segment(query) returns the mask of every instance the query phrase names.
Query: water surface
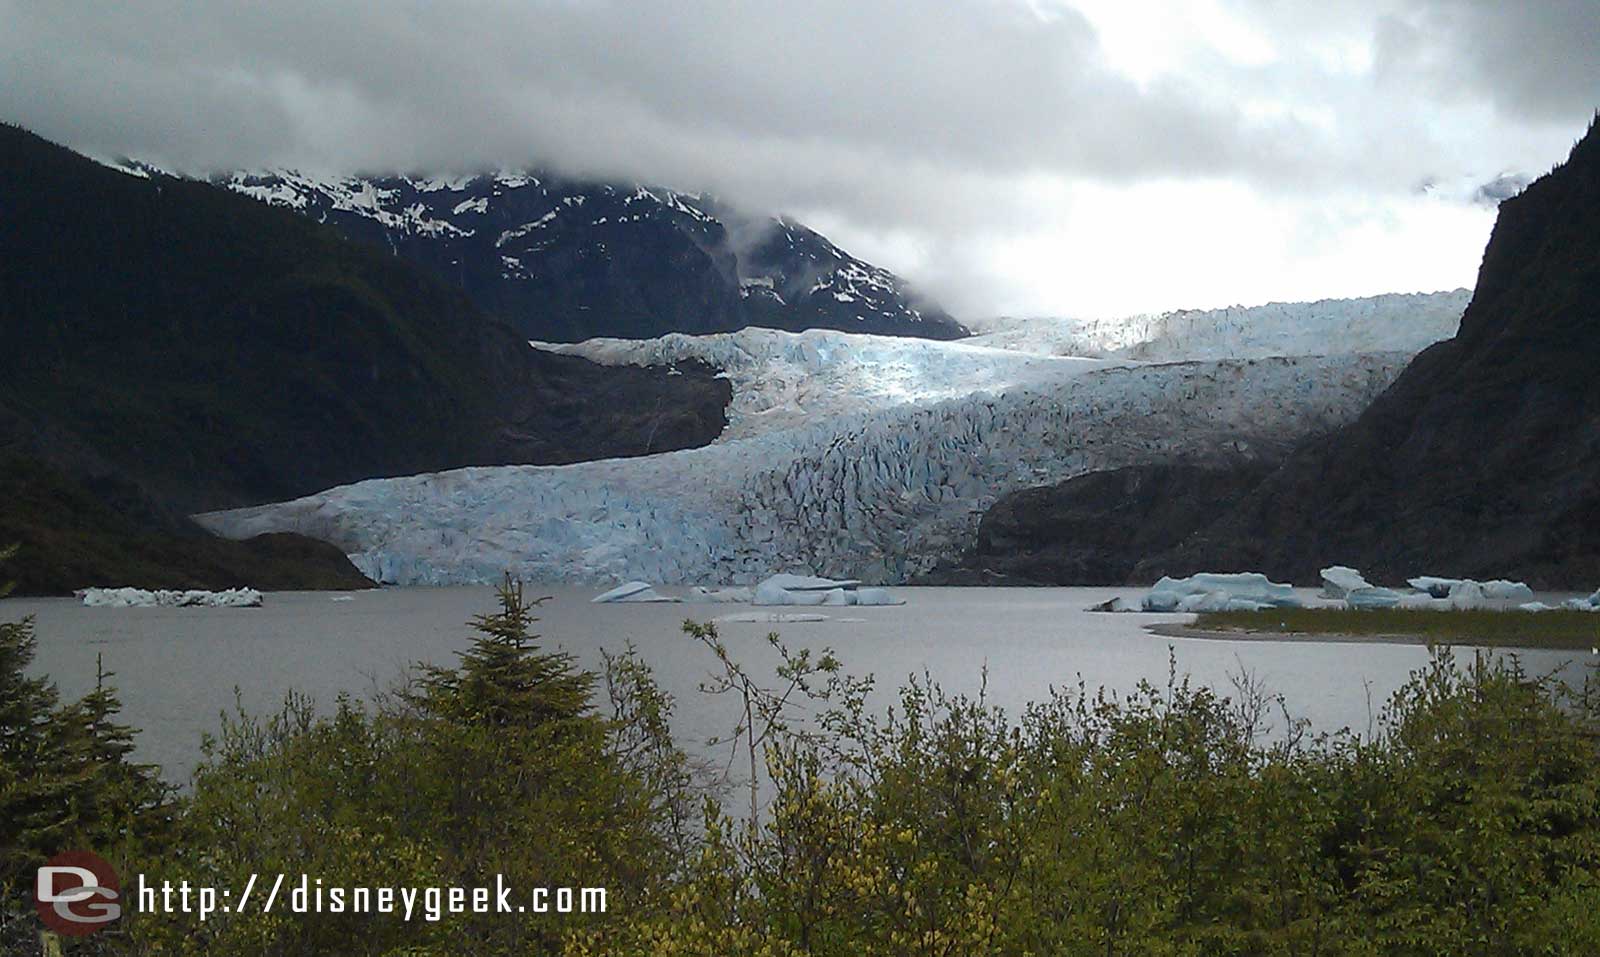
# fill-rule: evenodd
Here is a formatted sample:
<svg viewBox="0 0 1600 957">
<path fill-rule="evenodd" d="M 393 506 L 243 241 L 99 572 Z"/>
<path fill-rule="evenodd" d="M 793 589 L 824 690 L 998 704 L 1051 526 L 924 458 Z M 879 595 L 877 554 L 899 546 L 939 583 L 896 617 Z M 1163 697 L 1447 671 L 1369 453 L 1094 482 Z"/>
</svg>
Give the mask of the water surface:
<svg viewBox="0 0 1600 957">
<path fill-rule="evenodd" d="M 976 694 L 986 667 L 989 699 L 1013 710 L 1047 695 L 1051 686 L 1085 684 L 1126 691 L 1143 679 L 1165 683 L 1170 653 L 1194 680 L 1229 690 L 1229 676 L 1247 669 L 1322 730 L 1367 730 L 1373 712 L 1428 655 L 1418 646 L 1297 641 L 1178 639 L 1150 635 L 1145 624 L 1185 622 L 1191 616 L 1089 613 L 1084 609 L 1113 595 L 1137 596 L 1138 589 L 1074 588 L 926 588 L 896 589 L 909 603 L 902 607 L 799 609 L 830 614 L 828 622 L 781 624 L 726 623 L 718 626 L 733 653 L 767 675 L 774 660 L 762 639 L 776 629 L 791 646 L 832 647 L 851 673 L 872 673 L 886 689 L 924 671 L 951 690 Z M 273 593 L 261 609 L 159 608 L 87 608 L 70 599 L 13 599 L 0 602 L 0 621 L 35 615 L 40 649 L 33 671 L 50 675 L 68 696 L 91 689 L 99 655 L 125 702 L 124 720 L 140 729 L 138 755 L 183 782 L 198 759 L 201 734 L 217 729 L 219 712 L 233 707 L 235 687 L 245 708 L 259 712 L 277 704 L 288 690 L 304 691 L 326 705 L 342 690 L 361 696 L 395 681 L 416 661 L 448 664 L 469 641 L 468 619 L 495 606 L 491 588 L 395 588 L 349 594 L 343 602 L 326 593 Z M 598 588 L 532 587 L 535 594 L 550 595 L 538 627 L 547 646 L 570 650 L 586 666 L 599 667 L 601 650 L 620 651 L 631 642 L 679 703 L 675 727 L 682 743 L 691 747 L 731 725 L 733 701 L 709 699 L 696 689 L 713 660 L 679 630 L 686 616 L 701 620 L 753 610 L 745 606 L 694 604 L 590 604 Z M 1577 658 L 1572 652 L 1532 651 L 1520 655 L 1529 668 L 1543 674 Z"/>
</svg>

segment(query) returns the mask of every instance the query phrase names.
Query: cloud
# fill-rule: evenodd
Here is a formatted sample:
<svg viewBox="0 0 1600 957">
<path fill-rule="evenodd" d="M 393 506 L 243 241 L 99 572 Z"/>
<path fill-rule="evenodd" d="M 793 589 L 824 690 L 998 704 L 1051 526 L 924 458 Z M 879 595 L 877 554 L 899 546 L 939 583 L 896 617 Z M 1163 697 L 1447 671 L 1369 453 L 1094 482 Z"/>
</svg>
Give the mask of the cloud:
<svg viewBox="0 0 1600 957">
<path fill-rule="evenodd" d="M 1558 158 L 1592 108 L 1595 53 L 1581 42 L 1585 4 L 1526 5 L 1520 18 L 1489 2 L 1417 0 L 1393 9 L 1373 3 L 1286 5 L 1265 0 L 939 0 L 815 0 L 804 4 L 731 0 L 313 0 L 105 3 L 0 0 L 0 116 L 97 155 L 133 155 L 192 171 L 286 165 L 319 170 L 454 170 L 535 163 L 575 175 L 641 180 L 715 192 L 736 204 L 813 219 L 847 249 L 874 254 L 969 312 L 1007 305 L 1077 312 L 1113 298 L 1078 291 L 1126 276 L 1128 309 L 1193 304 L 1218 292 L 1181 262 L 1151 262 L 1136 273 L 1111 258 L 1182 254 L 1164 238 L 1142 253 L 1102 237 L 1186 236 L 1201 244 L 1213 217 L 1255 223 L 1290 259 L 1300 250 L 1315 264 L 1318 246 L 1382 222 L 1396 242 L 1434 240 L 1437 218 L 1408 215 L 1418 182 L 1536 171 Z M 1364 290 L 1389 271 L 1337 276 L 1312 272 L 1303 287 Z M 994 265 L 1019 246 L 1045 273 L 1020 279 Z M 1238 282 L 1236 300 L 1285 284 L 1222 270 Z M 1518 43 L 1549 53 L 1515 57 Z M 1475 259 L 1454 270 L 1468 282 Z"/>
</svg>

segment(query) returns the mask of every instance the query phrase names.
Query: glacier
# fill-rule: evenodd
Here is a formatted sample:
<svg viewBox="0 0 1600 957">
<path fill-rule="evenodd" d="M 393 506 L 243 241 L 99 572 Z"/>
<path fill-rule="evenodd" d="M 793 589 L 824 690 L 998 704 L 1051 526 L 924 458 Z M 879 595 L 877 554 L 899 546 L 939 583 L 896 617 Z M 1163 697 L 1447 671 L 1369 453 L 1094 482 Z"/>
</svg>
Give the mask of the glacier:
<svg viewBox="0 0 1600 957">
<path fill-rule="evenodd" d="M 650 456 L 554 466 L 481 467 L 355 483 L 288 502 L 196 516 L 203 525 L 229 538 L 292 530 L 335 543 L 373 580 L 396 584 L 488 583 L 510 574 L 546 582 L 749 585 L 785 570 L 880 584 L 903 583 L 968 545 L 983 513 L 1001 494 L 1098 470 L 1186 457 L 1282 454 L 1302 437 L 1349 422 L 1400 373 L 1410 352 L 1210 360 L 1157 364 L 1033 355 L 981 346 L 838 333 L 749 331 L 728 335 L 582 343 L 562 350 L 615 362 L 668 362 L 688 358 L 714 359 L 736 386 L 730 434 L 706 447 Z"/>
<path fill-rule="evenodd" d="M 1204 310 L 1182 310 L 1113 318 L 1001 317 L 965 321 L 976 334 L 964 343 L 1032 353 L 1157 361 L 1259 357 L 1347 352 L 1420 351 L 1433 343 L 1454 336 L 1472 292 L 1468 288 L 1436 293 L 1390 294 L 1354 299 L 1335 299 Z"/>
<path fill-rule="evenodd" d="M 731 381 L 734 395 L 728 411 L 729 424 L 719 441 L 730 441 L 809 425 L 869 409 L 928 404 L 984 392 L 1034 385 L 1047 387 L 1071 376 L 1131 362 L 1038 354 L 972 344 L 974 339 L 950 342 L 813 329 L 797 333 L 750 326 L 737 332 L 705 335 L 670 334 L 647 340 L 596 338 L 576 343 L 531 342 L 537 349 L 582 357 L 604 365 L 669 366 L 688 361 L 705 362 Z"/>
</svg>

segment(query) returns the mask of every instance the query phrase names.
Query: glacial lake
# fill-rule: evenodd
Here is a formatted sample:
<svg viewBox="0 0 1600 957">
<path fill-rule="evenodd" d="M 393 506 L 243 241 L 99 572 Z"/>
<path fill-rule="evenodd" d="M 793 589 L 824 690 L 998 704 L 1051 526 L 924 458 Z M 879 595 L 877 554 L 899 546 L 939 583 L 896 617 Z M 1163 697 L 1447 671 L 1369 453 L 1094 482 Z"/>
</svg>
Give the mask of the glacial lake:
<svg viewBox="0 0 1600 957">
<path fill-rule="evenodd" d="M 770 676 L 775 659 L 763 638 L 776 630 L 791 647 L 832 648 L 850 673 L 876 676 L 880 710 L 909 675 L 926 673 L 950 691 L 977 694 L 987 670 L 987 697 L 1014 714 L 1054 686 L 1127 691 L 1143 679 L 1164 685 L 1172 655 L 1180 673 L 1228 693 L 1231 676 L 1247 670 L 1320 731 L 1348 727 L 1364 733 L 1388 696 L 1428 658 L 1423 647 L 1393 644 L 1169 638 L 1150 634 L 1147 624 L 1186 622 L 1190 616 L 1092 613 L 1084 609 L 1115 595 L 1138 596 L 1132 588 L 898 588 L 905 606 L 876 608 L 765 609 L 715 604 L 590 604 L 597 587 L 529 586 L 532 595 L 548 595 L 538 627 L 544 647 L 566 649 L 588 667 L 599 668 L 602 650 L 618 652 L 631 643 L 677 700 L 675 731 L 685 749 L 704 753 L 704 740 L 733 726 L 733 701 L 705 696 L 697 689 L 713 662 L 710 653 L 680 632 L 681 622 L 752 612 L 824 612 L 830 620 L 811 623 L 720 623 L 719 628 L 730 650 L 758 675 Z M 39 645 L 33 673 L 50 675 L 67 697 L 92 689 L 99 655 L 124 701 L 124 721 L 136 727 L 139 759 L 160 764 L 169 780 L 185 782 L 200 756 L 201 735 L 216 730 L 220 713 L 234 706 L 235 688 L 245 708 L 258 714 L 276 706 L 290 689 L 308 694 L 327 707 L 341 690 L 360 697 L 398 680 L 415 661 L 449 664 L 470 639 L 469 618 L 494 608 L 493 590 L 485 587 L 387 589 L 352 593 L 272 593 L 260 609 L 164 608 L 86 608 L 73 599 L 10 599 L 0 602 L 0 621 L 35 616 Z M 1560 669 L 1577 681 L 1590 655 L 1526 650 L 1519 654 L 1528 670 L 1541 674 Z"/>
</svg>

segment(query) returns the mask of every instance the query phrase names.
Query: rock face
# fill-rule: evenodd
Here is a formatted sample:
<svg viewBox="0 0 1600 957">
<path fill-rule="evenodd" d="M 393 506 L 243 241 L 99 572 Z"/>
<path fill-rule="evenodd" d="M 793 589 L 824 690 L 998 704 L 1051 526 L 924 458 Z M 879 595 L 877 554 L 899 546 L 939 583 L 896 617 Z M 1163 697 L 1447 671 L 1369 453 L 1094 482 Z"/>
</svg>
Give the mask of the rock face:
<svg viewBox="0 0 1600 957">
<path fill-rule="evenodd" d="M 1269 471 L 1273 463 L 1238 456 L 1202 464 L 1177 463 L 1142 465 L 1085 474 L 1055 485 L 1023 489 L 1000 498 L 980 520 L 975 546 L 958 561 L 924 576 L 924 583 L 1002 582 L 1050 585 L 1116 585 L 1128 582 L 1140 560 L 1171 548 L 1215 518 L 1217 505 L 1245 493 Z"/>
<path fill-rule="evenodd" d="M 1359 419 L 1323 440 L 1308 444 L 1221 519 L 1162 560 L 1165 565 L 1258 567 L 1305 584 L 1315 581 L 1318 562 L 1333 557 L 1358 564 L 1377 580 L 1400 580 L 1422 568 L 1457 577 L 1515 576 L 1538 588 L 1589 587 L 1600 574 L 1600 125 L 1592 125 L 1565 163 L 1503 203 L 1458 335 L 1425 351 Z"/>
<path fill-rule="evenodd" d="M 537 171 L 472 176 L 316 178 L 290 171 L 230 174 L 215 181 L 243 194 L 298 211 L 347 235 L 417 264 L 464 293 L 481 308 L 534 340 L 575 341 L 598 336 L 648 338 L 671 332 L 708 333 L 758 326 L 791 330 L 831 328 L 855 332 L 951 339 L 967 331 L 938 307 L 917 298 L 900 277 L 849 255 L 819 234 L 792 219 L 744 215 L 707 196 L 651 187 L 571 181 Z"/>
</svg>

